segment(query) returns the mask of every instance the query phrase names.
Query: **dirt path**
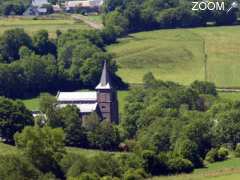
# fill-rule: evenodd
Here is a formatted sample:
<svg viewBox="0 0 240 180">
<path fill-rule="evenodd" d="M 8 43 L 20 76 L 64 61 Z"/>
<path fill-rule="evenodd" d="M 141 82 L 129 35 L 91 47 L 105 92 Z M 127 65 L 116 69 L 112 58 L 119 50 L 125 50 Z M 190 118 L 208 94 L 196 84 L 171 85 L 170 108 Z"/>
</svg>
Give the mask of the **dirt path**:
<svg viewBox="0 0 240 180">
<path fill-rule="evenodd" d="M 89 19 L 87 18 L 89 17 L 85 16 L 77 14 L 78 15 L 75 14 L 71 16 L 73 17 L 73 18 L 77 20 L 80 20 L 87 24 L 89 26 L 95 29 L 99 29 L 99 30 L 103 28 L 105 26 L 101 23 L 99 23 Z"/>
</svg>

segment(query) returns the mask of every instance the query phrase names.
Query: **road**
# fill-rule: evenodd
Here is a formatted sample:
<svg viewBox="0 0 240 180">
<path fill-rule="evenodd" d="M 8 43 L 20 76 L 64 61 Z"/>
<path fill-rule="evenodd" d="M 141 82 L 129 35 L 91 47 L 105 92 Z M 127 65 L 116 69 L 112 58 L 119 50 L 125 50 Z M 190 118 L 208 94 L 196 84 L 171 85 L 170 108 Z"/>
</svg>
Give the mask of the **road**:
<svg viewBox="0 0 240 180">
<path fill-rule="evenodd" d="M 71 16 L 73 17 L 73 18 L 77 20 L 81 20 L 82 21 L 89 26 L 95 29 L 98 29 L 100 30 L 105 26 L 101 23 L 99 23 L 92 20 L 88 20 L 90 19 L 86 16 L 81 15 L 77 14 L 78 15 L 75 14 Z"/>
</svg>

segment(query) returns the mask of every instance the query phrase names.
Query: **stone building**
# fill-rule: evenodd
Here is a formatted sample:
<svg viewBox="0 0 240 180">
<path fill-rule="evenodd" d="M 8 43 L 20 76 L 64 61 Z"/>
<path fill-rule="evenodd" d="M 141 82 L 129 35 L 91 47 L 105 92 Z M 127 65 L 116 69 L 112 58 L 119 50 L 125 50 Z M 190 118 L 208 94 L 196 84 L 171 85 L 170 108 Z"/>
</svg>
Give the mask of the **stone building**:
<svg viewBox="0 0 240 180">
<path fill-rule="evenodd" d="M 117 93 L 115 89 L 112 87 L 110 74 L 108 68 L 107 62 L 105 60 L 104 64 L 100 81 L 98 85 L 97 85 L 95 89 L 97 91 L 91 91 L 63 92 L 58 92 L 57 97 L 58 106 L 61 107 L 59 108 L 64 107 L 68 105 L 76 105 L 79 109 L 82 117 L 83 117 L 93 112 L 97 113 L 101 119 L 107 119 L 114 123 L 118 124 L 119 120 L 118 107 Z"/>
</svg>

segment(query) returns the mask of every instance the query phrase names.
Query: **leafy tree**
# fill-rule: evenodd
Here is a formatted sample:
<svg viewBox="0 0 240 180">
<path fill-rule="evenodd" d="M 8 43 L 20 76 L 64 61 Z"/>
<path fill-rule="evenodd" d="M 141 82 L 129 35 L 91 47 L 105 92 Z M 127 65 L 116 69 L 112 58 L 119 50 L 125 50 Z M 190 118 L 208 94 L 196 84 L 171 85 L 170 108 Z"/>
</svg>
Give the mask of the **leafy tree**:
<svg viewBox="0 0 240 180">
<path fill-rule="evenodd" d="M 121 170 L 121 168 L 119 164 L 115 158 L 110 154 L 103 153 L 95 156 L 91 159 L 90 165 L 91 171 L 96 173 L 100 176 L 102 177 L 105 176 L 120 177 L 122 173 Z"/>
<path fill-rule="evenodd" d="M 61 177 L 62 177 L 62 173 L 60 170 L 59 164 L 58 164 L 62 158 L 65 152 L 64 145 L 64 135 L 63 130 L 59 129 L 52 129 L 49 127 L 45 127 L 41 128 L 37 127 L 27 127 L 20 133 L 16 133 L 15 138 L 16 144 L 19 149 L 23 151 L 24 155 L 28 158 L 31 163 L 44 173 L 51 172 L 53 172 L 56 176 Z"/>
<path fill-rule="evenodd" d="M 20 50 L 21 46 L 25 46 L 29 48 L 33 47 L 32 46 L 32 41 L 28 34 L 25 33 L 23 29 L 11 29 L 13 30 L 8 30 L 4 32 L 2 36 L 0 38 L 0 53 L 4 60 L 3 63 L 10 63 L 15 60 L 19 59 L 19 48 Z"/>
<path fill-rule="evenodd" d="M 65 134 L 65 141 L 68 146 L 72 146 L 85 147 L 89 144 L 88 143 L 85 130 L 82 127 L 82 121 L 80 117 L 80 113 L 79 109 L 75 106 L 67 106 L 59 110 L 59 117 L 60 119 L 63 123 L 63 127 Z"/>
<path fill-rule="evenodd" d="M 215 96 L 217 96 L 217 91 L 215 86 L 214 83 L 208 82 L 195 81 L 191 84 L 191 88 L 192 88 L 198 92 L 200 94 L 207 94 Z"/>
<path fill-rule="evenodd" d="M 23 103 L 19 101 L 15 101 L 1 97 L 0 98 L 0 137 L 4 139 L 6 143 L 13 143 L 13 135 L 17 132 L 21 131 L 25 126 L 32 125 L 34 124 L 33 119 L 33 118 L 30 111 L 26 109 L 26 108 Z"/>
<path fill-rule="evenodd" d="M 119 134 L 117 128 L 108 121 L 107 120 L 103 120 L 93 131 L 88 131 L 88 140 L 90 144 L 92 147 L 101 149 L 106 150 L 116 150 L 120 142 Z"/>
<path fill-rule="evenodd" d="M 222 112 L 217 115 L 218 121 L 216 128 L 216 132 L 218 139 L 219 137 L 219 142 L 224 143 L 229 143 L 233 145 L 235 147 L 236 144 L 240 142 L 240 132 L 239 134 L 240 127 L 239 110 L 231 109 L 232 110 L 224 111 Z"/>
<path fill-rule="evenodd" d="M 28 180 L 37 179 L 41 176 L 41 172 L 34 167 L 28 160 L 18 154 L 11 154 L 7 155 L 0 155 L 0 179 L 5 180 L 10 180 L 14 179 L 23 180 Z"/>
<path fill-rule="evenodd" d="M 56 98 L 53 96 L 49 94 L 45 93 L 43 94 L 41 94 L 40 97 L 39 103 L 40 109 L 42 112 L 47 113 L 49 112 L 47 111 L 52 111 L 54 109 L 57 102 Z"/>
<path fill-rule="evenodd" d="M 33 45 L 37 54 L 44 55 L 48 54 L 49 53 L 55 55 L 56 55 L 56 47 L 54 43 L 49 40 L 49 36 L 47 31 L 45 30 L 42 30 L 38 31 L 35 35 L 34 33 L 33 40 Z"/>
</svg>

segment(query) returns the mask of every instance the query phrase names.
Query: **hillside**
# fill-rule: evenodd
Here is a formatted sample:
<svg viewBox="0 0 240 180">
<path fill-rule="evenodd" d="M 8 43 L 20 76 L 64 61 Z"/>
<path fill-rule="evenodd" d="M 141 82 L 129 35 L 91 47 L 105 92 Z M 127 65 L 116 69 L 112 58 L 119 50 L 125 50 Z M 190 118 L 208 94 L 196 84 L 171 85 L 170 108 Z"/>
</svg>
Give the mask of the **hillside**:
<svg viewBox="0 0 240 180">
<path fill-rule="evenodd" d="M 1 18 L 0 16 L 0 34 L 9 29 L 19 28 L 23 28 L 25 31 L 31 35 L 38 31 L 43 29 L 48 30 L 49 33 L 51 37 L 55 37 L 56 30 L 64 31 L 63 32 L 68 30 L 69 29 L 90 29 L 90 27 L 84 23 L 80 21 L 75 20 L 72 18 L 65 16 L 57 15 L 59 16 L 53 15 L 43 19 L 45 18 L 40 19 L 24 18 L 15 18 L 17 17 L 9 18 Z"/>
<path fill-rule="evenodd" d="M 143 75 L 151 70 L 158 79 L 175 81 L 184 84 L 188 84 L 196 79 L 200 80 L 204 80 L 204 41 L 208 57 L 207 66 L 207 72 L 208 80 L 215 82 L 217 86 L 226 87 L 240 87 L 240 73 L 238 70 L 240 66 L 240 43 L 238 40 L 240 36 L 239 31 L 239 26 L 235 26 L 233 27 L 220 27 L 198 28 L 192 29 L 162 30 L 132 34 L 129 37 L 120 39 L 118 43 L 110 46 L 108 50 L 116 55 L 116 59 L 120 67 L 118 74 L 126 81 L 130 83 L 141 83 Z"/>
</svg>

